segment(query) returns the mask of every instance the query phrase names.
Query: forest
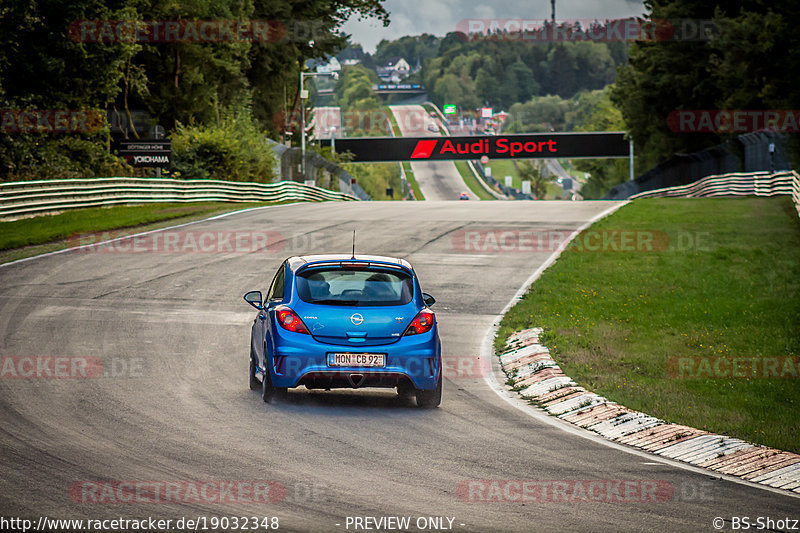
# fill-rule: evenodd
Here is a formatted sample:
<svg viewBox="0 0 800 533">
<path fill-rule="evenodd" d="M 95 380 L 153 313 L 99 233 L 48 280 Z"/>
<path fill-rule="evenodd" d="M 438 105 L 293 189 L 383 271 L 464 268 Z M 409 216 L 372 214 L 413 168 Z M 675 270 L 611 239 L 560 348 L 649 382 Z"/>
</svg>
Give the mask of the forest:
<svg viewBox="0 0 800 533">
<path fill-rule="evenodd" d="M 375 68 L 396 55 L 421 68 L 407 81 L 423 83 L 435 104 L 454 103 L 467 110 L 486 105 L 511 112 L 506 131 L 614 129 L 628 132 L 636 147 L 637 175 L 678 153 L 691 153 L 733 138 L 734 132 L 711 131 L 687 133 L 669 128 L 668 117 L 681 110 L 797 110 L 800 88 L 797 82 L 800 38 L 792 28 L 800 13 L 800 0 L 775 3 L 762 0 L 703 1 L 693 0 L 647 0 L 644 4 L 650 18 L 667 20 L 688 19 L 707 22 L 713 30 L 699 39 L 681 39 L 604 42 L 533 42 L 501 36 L 477 38 L 453 31 L 444 36 L 422 35 L 382 41 L 373 54 L 365 54 L 340 28 L 350 16 L 375 17 L 386 26 L 391 18 L 380 0 L 251 0 L 241 2 L 170 0 L 5 0 L 0 7 L 0 180 L 123 175 L 132 171 L 112 150 L 112 137 L 143 138 L 151 124 L 163 125 L 177 155 L 174 176 L 272 181 L 272 162 L 267 139 L 280 140 L 286 128 L 284 117 L 298 114 L 300 73 L 310 58 L 322 61 L 338 53 L 360 58 L 361 65 L 346 68 L 337 85 L 337 104 L 346 109 L 377 109 L 383 104 L 371 91 Z M 56 112 L 101 118 L 67 136 L 44 124 L 19 131 L 20 112 L 49 117 Z M 594 175 L 596 195 L 627 176 L 619 162 L 581 162 Z M 797 159 L 797 135 L 787 135 L 787 143 Z M 168 24 L 176 24 L 176 37 L 169 38 Z M 120 21 L 127 22 L 128 34 L 122 31 Z M 237 21 L 251 21 L 243 29 Z"/>
</svg>

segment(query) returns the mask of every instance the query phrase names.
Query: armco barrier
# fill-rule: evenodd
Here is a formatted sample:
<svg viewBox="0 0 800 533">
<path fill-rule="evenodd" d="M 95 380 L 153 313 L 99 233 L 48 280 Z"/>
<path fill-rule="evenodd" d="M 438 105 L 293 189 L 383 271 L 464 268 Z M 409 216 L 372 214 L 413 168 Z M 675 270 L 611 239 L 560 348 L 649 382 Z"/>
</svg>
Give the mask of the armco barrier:
<svg viewBox="0 0 800 533">
<path fill-rule="evenodd" d="M 709 176 L 687 185 L 652 190 L 633 195 L 629 199 L 661 197 L 697 197 L 742 196 L 762 196 L 791 195 L 800 215 L 800 175 L 793 170 L 774 173 L 765 172 L 737 173 Z"/>
<path fill-rule="evenodd" d="M 797 172 L 793 172 L 792 183 L 792 193 L 793 201 L 800 217 L 800 176 Z"/>
<path fill-rule="evenodd" d="M 47 180 L 0 183 L 0 219 L 77 208 L 107 206 L 134 203 L 219 201 L 230 202 L 293 201 L 358 201 L 354 196 L 294 182 L 281 182 L 269 184 L 200 179 L 190 180 L 180 180 L 161 178 L 138 178 L 114 177 L 110 178 Z"/>
</svg>

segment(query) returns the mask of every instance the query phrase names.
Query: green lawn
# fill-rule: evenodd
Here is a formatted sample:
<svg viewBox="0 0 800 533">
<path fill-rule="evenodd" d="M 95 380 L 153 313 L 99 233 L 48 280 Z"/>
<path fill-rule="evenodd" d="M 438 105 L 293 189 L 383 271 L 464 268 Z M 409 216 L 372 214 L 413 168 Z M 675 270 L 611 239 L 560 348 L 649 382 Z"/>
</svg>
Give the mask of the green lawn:
<svg viewBox="0 0 800 533">
<path fill-rule="evenodd" d="M 587 173 L 579 170 L 574 167 L 572 160 L 566 159 L 558 159 L 564 169 L 568 172 L 570 176 L 583 183 L 588 178 Z"/>
<path fill-rule="evenodd" d="M 466 184 L 472 192 L 482 200 L 496 200 L 496 198 L 488 192 L 483 187 L 470 169 L 466 161 L 454 161 L 455 165 Z"/>
<path fill-rule="evenodd" d="M 505 176 L 510 175 L 512 178 L 513 187 L 521 190 L 521 179 L 512 159 L 496 159 L 490 161 L 486 166 L 492 168 L 492 175 L 500 184 L 505 184 Z M 563 196 L 563 189 L 557 183 L 553 182 L 546 185 L 546 195 L 544 199 L 555 199 Z"/>
<path fill-rule="evenodd" d="M 514 165 L 513 160 L 509 159 L 493 159 L 486 166 L 492 169 L 492 176 L 501 184 L 505 185 L 505 176 L 509 175 L 512 176 L 513 184 L 513 188 L 521 189 L 521 181 L 516 168 Z"/>
<path fill-rule="evenodd" d="M 546 183 L 546 195 L 545 199 L 553 199 L 565 196 L 564 195 L 564 192 L 561 186 L 554 182 Z"/>
<path fill-rule="evenodd" d="M 588 229 L 533 286 L 531 291 L 504 317 L 495 345 L 501 347 L 510 332 L 533 326 L 545 327 L 545 342 L 566 373 L 588 389 L 627 406 L 667 420 L 800 453 L 800 379 L 797 375 L 800 352 L 800 221 L 789 197 L 734 199 L 639 199 Z M 688 357 L 711 364 L 738 358 L 758 358 L 755 364 L 791 357 L 795 365 L 782 368 L 784 377 L 730 377 L 730 373 L 706 374 L 702 378 L 678 377 L 676 359 Z M 612 236 L 611 230 L 627 230 L 653 244 L 615 252 L 609 239 L 605 251 L 596 251 L 599 236 Z"/>
<path fill-rule="evenodd" d="M 75 245 L 74 239 L 83 234 L 122 229 L 133 229 L 143 231 L 160 227 L 197 220 L 219 213 L 272 204 L 267 202 L 255 203 L 204 202 L 200 203 L 159 203 L 142 205 L 90 208 L 69 210 L 59 214 L 38 216 L 14 221 L 0 222 L 0 262 L 6 262 Z"/>
</svg>

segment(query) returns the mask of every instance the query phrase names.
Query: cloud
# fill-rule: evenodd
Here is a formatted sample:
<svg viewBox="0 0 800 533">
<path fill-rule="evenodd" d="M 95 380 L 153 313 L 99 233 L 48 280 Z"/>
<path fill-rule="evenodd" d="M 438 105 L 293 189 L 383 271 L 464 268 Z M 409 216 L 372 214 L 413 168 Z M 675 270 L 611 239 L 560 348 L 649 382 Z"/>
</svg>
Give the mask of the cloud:
<svg viewBox="0 0 800 533">
<path fill-rule="evenodd" d="M 551 18 L 551 4 L 546 0 L 541 0 L 533 6 L 531 0 L 498 0 L 494 1 L 480 0 L 386 0 L 384 6 L 390 14 L 391 24 L 385 28 L 375 19 L 367 19 L 360 21 L 351 18 L 342 28 L 345 33 L 352 34 L 352 41 L 361 44 L 366 51 L 373 52 L 381 39 L 393 40 L 408 35 L 418 35 L 426 33 L 442 36 L 451 31 L 455 31 L 457 24 L 464 19 L 475 18 L 481 19 L 503 18 L 546 19 Z M 609 19 L 640 16 L 646 12 L 641 0 L 556 0 L 556 19 Z"/>
</svg>

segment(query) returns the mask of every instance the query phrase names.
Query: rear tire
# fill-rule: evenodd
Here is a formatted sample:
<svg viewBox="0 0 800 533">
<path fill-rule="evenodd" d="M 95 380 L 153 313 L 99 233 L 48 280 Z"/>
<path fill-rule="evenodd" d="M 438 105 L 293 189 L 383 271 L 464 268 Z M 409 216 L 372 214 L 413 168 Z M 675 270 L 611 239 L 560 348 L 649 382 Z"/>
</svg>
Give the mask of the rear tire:
<svg viewBox="0 0 800 533">
<path fill-rule="evenodd" d="M 262 388 L 262 397 L 263 401 L 268 403 L 271 402 L 276 392 L 276 388 L 272 384 L 269 369 L 265 369 L 265 370 L 261 384 Z"/>
<path fill-rule="evenodd" d="M 256 376 L 256 372 L 257 368 L 254 355 L 251 348 L 250 359 L 249 382 L 249 386 L 250 390 L 258 390 L 262 387 L 262 383 L 258 379 Z"/>
<path fill-rule="evenodd" d="M 415 394 L 415 390 L 413 384 L 408 381 L 403 381 L 397 385 L 397 391 L 399 396 L 405 398 L 410 397 Z"/>
<path fill-rule="evenodd" d="M 442 378 L 440 373 L 440 375 L 436 388 L 432 390 L 426 390 L 416 389 L 416 400 L 418 408 L 424 408 L 429 409 L 438 407 L 440 405 L 442 396 Z"/>
<path fill-rule="evenodd" d="M 284 387 L 275 387 L 271 380 L 271 375 L 269 369 L 269 362 L 265 360 L 265 369 L 263 378 L 260 384 L 262 391 L 262 397 L 263 401 L 269 403 L 276 399 L 285 399 L 288 395 L 288 388 Z M 266 346 L 265 348 L 265 354 L 266 352 Z"/>
</svg>

